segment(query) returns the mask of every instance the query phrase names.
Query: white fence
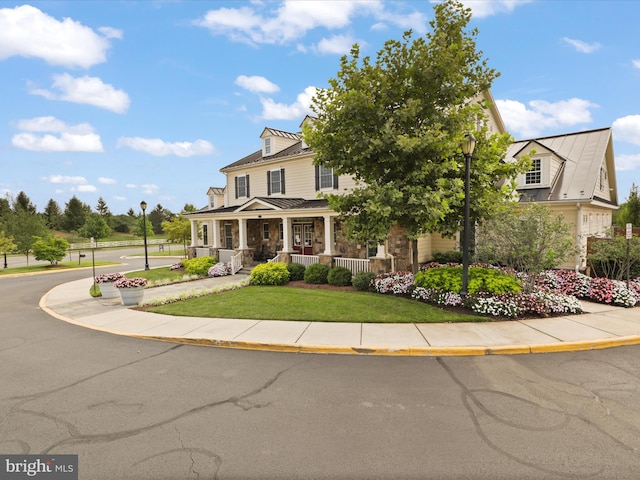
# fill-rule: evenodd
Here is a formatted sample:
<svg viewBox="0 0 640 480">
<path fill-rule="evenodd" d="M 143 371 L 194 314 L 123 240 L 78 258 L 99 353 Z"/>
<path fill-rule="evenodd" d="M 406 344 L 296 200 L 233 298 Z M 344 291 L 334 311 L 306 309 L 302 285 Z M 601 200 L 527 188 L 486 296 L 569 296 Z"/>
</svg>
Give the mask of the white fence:
<svg viewBox="0 0 640 480">
<path fill-rule="evenodd" d="M 95 246 L 97 248 L 115 248 L 119 247 L 142 246 L 144 245 L 144 239 L 138 240 L 119 241 L 109 242 L 97 242 Z M 89 241 L 84 243 L 74 243 L 70 244 L 70 250 L 87 250 L 92 248 L 92 245 Z M 164 244 L 168 243 L 166 239 L 147 239 L 147 245 L 157 245 Z"/>
<path fill-rule="evenodd" d="M 357 259 L 351 258 L 335 257 L 334 260 L 336 266 L 340 266 L 349 269 L 352 273 L 354 275 L 361 271 L 369 271 L 369 259 Z"/>
<path fill-rule="evenodd" d="M 291 259 L 292 263 L 298 263 L 303 265 L 306 267 L 310 266 L 310 265 L 319 263 L 319 257 L 314 255 L 308 255 L 292 254 Z"/>
</svg>

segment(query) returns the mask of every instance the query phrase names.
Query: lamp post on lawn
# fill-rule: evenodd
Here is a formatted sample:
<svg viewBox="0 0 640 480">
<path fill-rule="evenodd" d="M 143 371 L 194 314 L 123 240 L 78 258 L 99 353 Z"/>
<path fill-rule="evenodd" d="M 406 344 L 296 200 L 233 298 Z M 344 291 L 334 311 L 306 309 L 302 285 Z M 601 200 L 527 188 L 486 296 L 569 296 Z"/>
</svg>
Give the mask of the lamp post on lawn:
<svg viewBox="0 0 640 480">
<path fill-rule="evenodd" d="M 148 256 L 147 243 L 146 220 L 146 217 L 145 212 L 147 207 L 147 203 L 143 200 L 140 204 L 143 214 L 143 236 L 145 256 L 145 270 L 149 270 Z"/>
<path fill-rule="evenodd" d="M 470 174 L 471 158 L 475 148 L 476 140 L 472 134 L 466 134 L 461 146 L 462 151 L 465 157 L 465 194 L 464 213 L 463 250 L 462 285 L 460 294 L 464 299 L 468 292 L 469 249 L 470 221 Z"/>
</svg>

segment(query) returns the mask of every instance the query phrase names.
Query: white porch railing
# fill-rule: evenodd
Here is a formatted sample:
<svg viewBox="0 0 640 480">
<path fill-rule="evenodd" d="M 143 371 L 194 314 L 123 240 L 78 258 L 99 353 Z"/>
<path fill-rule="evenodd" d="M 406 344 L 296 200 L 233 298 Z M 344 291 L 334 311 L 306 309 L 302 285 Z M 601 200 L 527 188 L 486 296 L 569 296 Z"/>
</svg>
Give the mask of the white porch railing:
<svg viewBox="0 0 640 480">
<path fill-rule="evenodd" d="M 242 252 L 239 253 L 231 257 L 231 270 L 233 275 L 234 275 L 240 270 L 243 268 L 242 261 Z"/>
<path fill-rule="evenodd" d="M 369 259 L 359 259 L 351 258 L 335 257 L 334 260 L 336 266 L 344 267 L 350 270 L 353 275 L 355 275 L 361 271 L 369 271 Z"/>
<path fill-rule="evenodd" d="M 280 262 L 280 256 L 278 253 L 274 258 L 270 259 L 267 260 L 268 263 L 273 262 Z"/>
<path fill-rule="evenodd" d="M 292 254 L 291 257 L 292 263 L 298 263 L 303 265 L 306 267 L 310 266 L 310 265 L 319 263 L 319 257 L 314 255 L 308 255 Z"/>
</svg>

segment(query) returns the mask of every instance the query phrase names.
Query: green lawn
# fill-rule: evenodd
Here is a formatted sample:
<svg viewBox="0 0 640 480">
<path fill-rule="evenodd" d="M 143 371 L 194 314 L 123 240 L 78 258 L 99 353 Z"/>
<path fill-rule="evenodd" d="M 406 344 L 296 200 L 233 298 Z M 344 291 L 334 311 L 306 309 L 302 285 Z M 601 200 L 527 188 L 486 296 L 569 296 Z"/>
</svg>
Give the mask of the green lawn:
<svg viewBox="0 0 640 480">
<path fill-rule="evenodd" d="M 0 275 L 11 275 L 25 273 L 57 272 L 77 268 L 83 268 L 92 267 L 92 260 L 82 260 L 79 265 L 77 261 L 65 262 L 61 262 L 57 265 L 53 266 L 48 264 L 41 264 L 26 266 L 5 268 L 0 268 Z M 119 264 L 115 262 L 99 261 L 95 261 L 95 267 L 102 266 L 117 265 Z"/>
<path fill-rule="evenodd" d="M 284 320 L 371 323 L 433 323 L 456 322 L 481 322 L 490 320 L 483 317 L 448 312 L 414 300 L 373 293 L 340 291 L 317 289 L 304 289 L 287 287 L 250 286 L 240 289 L 177 302 L 162 306 L 150 307 L 148 311 L 164 314 L 182 316 L 259 319 L 264 320 Z"/>
</svg>

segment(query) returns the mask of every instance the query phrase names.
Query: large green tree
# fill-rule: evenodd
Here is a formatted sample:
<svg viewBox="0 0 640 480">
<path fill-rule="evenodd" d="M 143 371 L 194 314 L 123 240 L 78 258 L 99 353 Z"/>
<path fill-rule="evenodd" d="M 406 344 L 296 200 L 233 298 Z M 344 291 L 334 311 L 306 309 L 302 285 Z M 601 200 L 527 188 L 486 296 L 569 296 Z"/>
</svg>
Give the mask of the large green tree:
<svg viewBox="0 0 640 480">
<path fill-rule="evenodd" d="M 18 195 L 15 198 L 13 202 L 13 207 L 14 211 L 23 210 L 29 212 L 27 213 L 35 214 L 37 210 L 35 205 L 31 201 L 27 194 L 23 191 L 20 191 Z"/>
<path fill-rule="evenodd" d="M 74 195 L 65 205 L 65 208 L 62 220 L 62 227 L 66 232 L 76 231 L 83 226 L 89 213 L 91 213 L 91 207 L 81 201 Z"/>
<path fill-rule="evenodd" d="M 43 237 L 50 233 L 42 216 L 20 208 L 9 217 L 9 221 L 4 224 L 8 235 L 12 236 L 17 247 L 18 252 L 26 255 L 28 265 L 29 254 L 32 250 L 33 243 L 35 242 L 35 237 Z"/>
<path fill-rule="evenodd" d="M 3 264 L 4 268 L 7 268 L 7 255 L 16 250 L 17 246 L 13 241 L 13 237 L 9 236 L 6 236 L 4 231 L 0 229 L 0 253 L 3 257 Z"/>
<path fill-rule="evenodd" d="M 163 232 L 168 235 L 167 239 L 172 242 L 181 243 L 183 246 L 185 255 L 187 250 L 187 244 L 191 238 L 191 225 L 189 220 L 179 215 L 168 221 L 163 222 L 162 225 Z"/>
<path fill-rule="evenodd" d="M 35 259 L 42 261 L 49 261 L 51 265 L 57 265 L 59 261 L 63 259 L 65 256 L 69 247 L 69 243 L 64 238 L 51 236 L 48 236 L 44 238 L 34 237 L 33 250 Z"/>
<path fill-rule="evenodd" d="M 629 223 L 636 227 L 640 227 L 640 196 L 638 190 L 638 186 L 634 183 L 633 183 L 628 197 L 626 202 L 621 205 L 618 211 L 614 212 L 613 223 L 618 225 L 623 226 Z"/>
<path fill-rule="evenodd" d="M 49 228 L 53 230 L 57 230 L 61 227 L 62 217 L 62 212 L 58 204 L 54 199 L 50 199 L 45 207 L 43 212 L 46 224 Z"/>
<path fill-rule="evenodd" d="M 87 216 L 85 224 L 78 230 L 78 235 L 84 238 L 93 238 L 96 242 L 103 238 L 108 237 L 111 233 L 111 229 L 102 215 L 98 213 L 92 213 Z"/>
<path fill-rule="evenodd" d="M 159 234 L 163 231 L 162 227 L 162 223 L 171 219 L 174 215 L 171 211 L 163 207 L 161 204 L 157 204 L 155 208 L 149 212 L 147 216 L 152 225 L 153 231 L 155 234 Z"/>
<path fill-rule="evenodd" d="M 417 268 L 417 237 L 436 231 L 450 237 L 460 230 L 464 201 L 464 159 L 460 147 L 466 133 L 472 132 L 478 141 L 472 164 L 471 183 L 471 218 L 476 220 L 491 213 L 495 205 L 511 193 L 512 185 L 504 180 L 513 178 L 523 167 L 520 163 L 508 164 L 501 161 L 512 138 L 508 135 L 491 134 L 488 130 L 486 104 L 480 100 L 482 93 L 489 90 L 498 73 L 489 67 L 476 47 L 477 30 L 467 28 L 472 13 L 460 3 L 448 0 L 434 6 L 435 17 L 431 24 L 432 30 L 423 37 L 412 39 L 412 32 L 406 32 L 401 41 L 389 40 L 378 54 L 375 63 L 368 57 L 361 58 L 358 45 L 354 45 L 349 56 L 343 56 L 337 77 L 329 80 L 329 88 L 318 91 L 311 106 L 318 118 L 304 126 L 305 141 L 315 150 L 315 164 L 334 169 L 334 173 L 351 175 L 359 183 L 352 193 L 327 196 L 331 206 L 345 219 L 348 236 L 362 243 L 373 241 L 382 244 L 392 226 L 401 225 L 413 243 L 413 264 Z"/>
</svg>

